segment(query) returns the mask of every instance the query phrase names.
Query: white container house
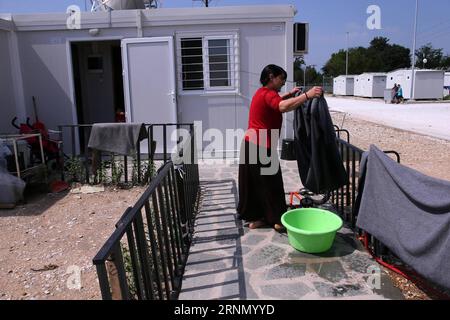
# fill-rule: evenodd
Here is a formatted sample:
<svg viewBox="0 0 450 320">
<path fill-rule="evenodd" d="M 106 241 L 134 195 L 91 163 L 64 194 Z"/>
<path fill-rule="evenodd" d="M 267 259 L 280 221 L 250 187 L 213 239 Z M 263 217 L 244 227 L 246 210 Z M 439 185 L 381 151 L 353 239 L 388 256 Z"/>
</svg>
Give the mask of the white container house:
<svg viewBox="0 0 450 320">
<path fill-rule="evenodd" d="M 353 96 L 354 94 L 354 84 L 355 76 L 353 75 L 341 75 L 341 76 L 334 78 L 333 85 L 333 95 L 349 96 Z"/>
<path fill-rule="evenodd" d="M 384 98 L 384 91 L 386 87 L 386 73 L 364 73 L 355 77 L 354 88 L 354 95 L 359 97 L 378 98 Z"/>
<path fill-rule="evenodd" d="M 414 99 L 420 100 L 421 99 L 443 99 L 443 94 L 442 89 L 444 85 L 444 71 L 438 70 L 417 69 L 415 72 L 414 95 Z M 394 84 L 400 84 L 403 89 L 403 95 L 405 99 L 411 99 L 412 69 L 400 69 L 388 73 L 386 87 L 388 89 L 393 88 Z"/>
<path fill-rule="evenodd" d="M 450 95 L 450 72 L 446 72 L 445 74 L 444 81 L 444 97 Z"/>
<path fill-rule="evenodd" d="M 84 124 L 114 121 L 116 109 L 125 109 L 127 122 L 164 123 L 192 123 L 200 120 L 203 130 L 214 128 L 225 135 L 227 129 L 247 129 L 250 99 L 260 86 L 259 80 L 262 69 L 269 64 L 277 64 L 289 71 L 285 91 L 292 89 L 293 44 L 295 7 L 290 5 L 249 6 L 194 8 L 167 8 L 136 10 L 116 10 L 108 12 L 80 12 L 79 25 L 69 23 L 71 18 L 68 13 L 50 14 L 0 14 L 0 105 L 2 109 L 0 120 L 0 132 L 15 132 L 9 122 L 16 114 L 22 122 L 29 116 L 34 118 L 32 96 L 36 97 L 39 117 L 51 130 L 62 124 Z M 292 137 L 292 114 L 286 115 L 281 137 Z M 234 144 L 216 151 L 233 152 L 239 149 L 240 140 Z"/>
</svg>

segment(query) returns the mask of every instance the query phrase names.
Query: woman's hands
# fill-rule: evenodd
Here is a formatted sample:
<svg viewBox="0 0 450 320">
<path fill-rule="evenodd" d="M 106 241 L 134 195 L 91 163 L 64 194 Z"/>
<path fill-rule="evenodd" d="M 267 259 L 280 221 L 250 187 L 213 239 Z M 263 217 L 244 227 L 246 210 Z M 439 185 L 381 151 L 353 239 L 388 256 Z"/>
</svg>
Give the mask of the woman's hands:
<svg viewBox="0 0 450 320">
<path fill-rule="evenodd" d="M 282 94 L 282 99 L 284 100 L 288 99 L 293 98 L 297 95 L 296 94 L 302 91 L 301 88 L 297 87 L 293 88 L 290 92 L 288 92 L 283 95 Z"/>
<path fill-rule="evenodd" d="M 291 97 L 294 97 L 297 93 L 302 91 L 300 87 L 296 87 L 292 89 L 289 93 Z"/>
<path fill-rule="evenodd" d="M 323 88 L 318 86 L 316 86 L 309 90 L 306 94 L 309 99 L 316 98 L 320 97 L 323 93 Z"/>
<path fill-rule="evenodd" d="M 323 88 L 321 87 L 313 87 L 312 89 L 307 92 L 296 97 L 291 98 L 283 97 L 283 100 L 281 101 L 279 105 L 279 109 L 281 113 L 289 112 L 296 109 L 298 107 L 309 99 L 311 99 L 320 97 L 323 93 Z M 290 96 L 294 91 L 295 93 L 294 94 L 300 91 L 300 88 L 295 88 L 285 96 Z"/>
</svg>

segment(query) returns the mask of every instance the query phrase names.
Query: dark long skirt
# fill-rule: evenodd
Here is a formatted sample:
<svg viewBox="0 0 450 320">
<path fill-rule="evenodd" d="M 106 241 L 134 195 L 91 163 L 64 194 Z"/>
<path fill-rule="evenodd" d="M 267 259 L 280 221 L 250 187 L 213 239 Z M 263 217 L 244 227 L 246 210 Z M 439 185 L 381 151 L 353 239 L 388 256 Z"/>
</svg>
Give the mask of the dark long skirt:
<svg viewBox="0 0 450 320">
<path fill-rule="evenodd" d="M 264 220 L 268 225 L 281 224 L 281 217 L 287 210 L 285 195 L 281 170 L 279 163 L 275 174 L 271 175 L 266 175 L 261 173 L 261 169 L 270 167 L 270 163 L 266 164 L 261 163 L 261 159 L 258 151 L 258 158 L 250 162 L 249 152 L 250 148 L 257 149 L 256 145 L 244 140 L 241 146 L 240 154 L 239 175 L 238 183 L 239 193 L 238 213 L 241 219 L 248 221 Z M 271 159 L 278 156 L 277 151 L 263 149 Z"/>
</svg>

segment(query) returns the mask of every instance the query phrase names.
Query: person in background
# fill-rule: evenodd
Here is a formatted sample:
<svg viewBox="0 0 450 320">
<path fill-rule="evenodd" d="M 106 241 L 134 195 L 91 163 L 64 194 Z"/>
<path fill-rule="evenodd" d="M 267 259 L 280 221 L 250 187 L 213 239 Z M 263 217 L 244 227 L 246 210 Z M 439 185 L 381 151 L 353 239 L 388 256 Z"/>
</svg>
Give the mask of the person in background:
<svg viewBox="0 0 450 320">
<path fill-rule="evenodd" d="M 402 103 L 403 103 L 404 100 L 403 95 L 403 91 L 401 86 L 399 83 L 397 92 L 396 97 L 396 102 L 397 104 Z"/>
<path fill-rule="evenodd" d="M 278 143 L 272 139 L 272 130 L 279 132 L 282 126 L 282 114 L 296 109 L 308 100 L 321 96 L 323 92 L 322 87 L 315 87 L 299 96 L 300 88 L 295 88 L 288 93 L 280 96 L 279 92 L 285 84 L 287 77 L 286 71 L 278 66 L 272 64 L 265 67 L 261 72 L 260 81 L 262 86 L 257 90 L 252 99 L 249 114 L 248 128 L 241 145 L 238 181 L 239 197 L 238 210 L 239 218 L 249 222 L 249 229 L 254 229 L 269 226 L 279 232 L 284 231 L 281 221 L 281 217 L 287 210 L 285 194 L 281 170 L 279 163 L 273 162 L 277 164 L 276 174 L 265 174 L 261 172 L 263 168 L 271 167 L 271 162 L 278 160 L 277 148 L 271 148 Z M 261 155 L 268 157 L 264 160 Z M 258 159 L 251 159 L 254 155 Z M 278 133 L 274 139 L 279 137 Z"/>
<path fill-rule="evenodd" d="M 116 110 L 115 117 L 115 122 L 120 123 L 126 122 L 125 111 L 124 113 L 123 109 L 119 108 Z"/>
<path fill-rule="evenodd" d="M 393 89 L 392 87 L 391 91 L 392 89 L 391 94 L 392 92 L 391 97 L 392 95 L 391 103 L 397 103 L 397 97 L 398 87 L 396 83 L 395 82 Z"/>
</svg>

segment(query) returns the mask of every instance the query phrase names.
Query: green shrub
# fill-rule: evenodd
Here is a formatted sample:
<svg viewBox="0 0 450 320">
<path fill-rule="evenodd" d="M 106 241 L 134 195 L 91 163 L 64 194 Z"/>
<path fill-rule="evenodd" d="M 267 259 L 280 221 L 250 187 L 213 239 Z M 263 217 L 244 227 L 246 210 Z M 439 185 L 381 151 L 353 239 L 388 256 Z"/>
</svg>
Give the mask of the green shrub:
<svg viewBox="0 0 450 320">
<path fill-rule="evenodd" d="M 132 180 L 132 184 L 135 185 L 144 185 L 149 183 L 155 174 L 156 168 L 154 163 L 150 160 L 143 160 L 139 161 L 141 162 L 140 170 L 138 170 L 138 162 L 136 158 L 134 158 L 133 161 Z M 139 175 L 141 177 L 141 181 L 139 184 L 139 178 L 138 180 Z"/>
<path fill-rule="evenodd" d="M 66 169 L 69 176 L 69 180 L 73 182 L 77 182 L 84 183 L 85 181 L 85 170 L 83 162 L 81 158 L 77 157 L 72 157 L 72 158 L 66 161 L 65 166 L 66 164 Z"/>
<path fill-rule="evenodd" d="M 107 178 L 107 168 L 109 164 L 109 162 L 107 161 L 101 161 L 100 166 L 98 167 L 94 177 L 94 184 L 106 184 L 108 183 Z"/>
<path fill-rule="evenodd" d="M 122 177 L 124 173 L 124 165 L 120 162 L 116 162 L 113 155 L 111 166 L 111 183 L 114 185 L 119 185 L 121 182 Z"/>
<path fill-rule="evenodd" d="M 127 246 L 120 242 L 122 253 L 124 266 L 126 278 L 130 295 L 130 298 L 133 300 L 137 299 L 137 290 L 133 275 L 133 269 L 131 257 L 130 252 Z"/>
</svg>

